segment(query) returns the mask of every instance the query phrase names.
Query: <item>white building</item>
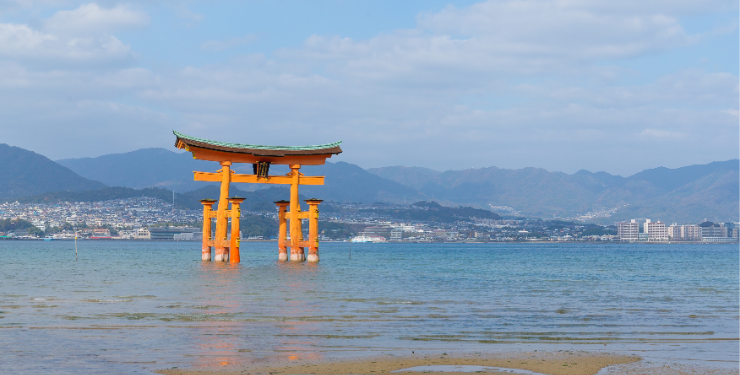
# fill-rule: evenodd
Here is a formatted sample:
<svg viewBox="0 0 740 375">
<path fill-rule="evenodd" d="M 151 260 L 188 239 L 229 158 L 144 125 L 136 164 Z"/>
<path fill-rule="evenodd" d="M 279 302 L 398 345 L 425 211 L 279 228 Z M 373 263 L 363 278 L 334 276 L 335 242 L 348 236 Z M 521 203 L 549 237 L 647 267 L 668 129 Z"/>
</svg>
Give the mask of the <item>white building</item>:
<svg viewBox="0 0 740 375">
<path fill-rule="evenodd" d="M 667 228 L 668 236 L 671 241 L 701 241 L 701 229 L 698 225 L 692 224 L 681 225 L 673 224 Z"/>
<path fill-rule="evenodd" d="M 629 222 L 621 222 L 617 223 L 618 235 L 620 241 L 630 241 L 630 242 L 638 240 L 639 229 L 639 225 L 634 218 Z"/>
<path fill-rule="evenodd" d="M 681 225 L 681 238 L 686 241 L 701 241 L 701 229 L 698 225 L 692 224 L 690 225 Z"/>
<path fill-rule="evenodd" d="M 645 233 L 648 237 L 648 241 L 669 241 L 668 229 L 665 224 L 659 221 L 653 223 L 650 219 L 646 219 L 643 228 Z"/>
<path fill-rule="evenodd" d="M 668 229 L 668 237 L 669 237 L 671 241 L 677 241 L 682 240 L 682 225 L 672 224 Z"/>
<path fill-rule="evenodd" d="M 151 235 L 150 231 L 144 228 L 136 230 L 136 231 L 133 237 L 135 239 L 147 239 L 145 240 L 151 239 Z"/>
</svg>

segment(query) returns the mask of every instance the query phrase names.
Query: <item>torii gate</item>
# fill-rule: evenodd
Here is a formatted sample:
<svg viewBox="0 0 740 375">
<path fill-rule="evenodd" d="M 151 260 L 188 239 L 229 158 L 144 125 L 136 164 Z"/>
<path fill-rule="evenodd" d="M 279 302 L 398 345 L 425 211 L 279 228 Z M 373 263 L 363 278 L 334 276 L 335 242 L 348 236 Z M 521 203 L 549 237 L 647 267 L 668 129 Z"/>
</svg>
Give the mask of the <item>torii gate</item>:
<svg viewBox="0 0 740 375">
<path fill-rule="evenodd" d="M 324 176 L 305 176 L 299 172 L 302 165 L 323 165 L 330 156 L 341 153 L 340 142 L 311 146 L 269 146 L 218 142 L 189 136 L 173 131 L 176 138 L 175 147 L 191 152 L 194 159 L 220 162 L 221 169 L 214 173 L 194 171 L 194 181 L 221 182 L 217 211 L 213 212 L 212 207 L 216 200 L 202 199 L 204 217 L 203 230 L 202 261 L 211 261 L 211 247 L 215 247 L 215 261 L 240 262 L 239 248 L 240 206 L 244 198 L 228 197 L 231 182 L 246 183 L 291 184 L 290 201 L 281 201 L 275 202 L 278 207 L 279 227 L 278 241 L 280 262 L 288 260 L 287 246 L 291 248 L 290 261 L 301 261 L 318 262 L 318 205 L 323 201 L 318 199 L 305 200 L 309 205 L 309 211 L 301 213 L 298 189 L 298 185 L 324 185 Z M 254 174 L 235 174 L 231 169 L 232 163 L 249 163 L 253 165 Z M 269 168 L 271 164 L 288 165 L 291 170 L 286 176 L 269 176 Z M 309 241 L 303 240 L 301 219 L 309 219 Z M 215 238 L 211 238 L 211 218 L 216 218 Z M 231 218 L 231 240 L 227 236 L 228 218 Z M 287 220 L 290 220 L 290 242 L 287 238 Z M 310 248 L 307 259 L 304 253 L 304 247 Z M 230 202 L 232 209 L 227 209 Z"/>
</svg>

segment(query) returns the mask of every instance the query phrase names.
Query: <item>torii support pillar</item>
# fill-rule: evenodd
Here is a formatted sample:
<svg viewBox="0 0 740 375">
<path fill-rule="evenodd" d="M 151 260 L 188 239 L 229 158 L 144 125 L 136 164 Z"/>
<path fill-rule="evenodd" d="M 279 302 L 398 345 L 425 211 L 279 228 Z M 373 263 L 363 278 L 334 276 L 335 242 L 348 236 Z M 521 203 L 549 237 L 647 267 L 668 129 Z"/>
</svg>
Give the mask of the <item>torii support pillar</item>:
<svg viewBox="0 0 740 375">
<path fill-rule="evenodd" d="M 313 198 L 304 201 L 309 205 L 308 220 L 309 218 L 309 234 L 308 245 L 309 251 L 307 259 L 308 262 L 319 262 L 318 248 L 319 244 L 318 235 L 318 225 L 319 213 L 318 206 L 323 200 Z"/>
<path fill-rule="evenodd" d="M 287 218 L 286 220 L 287 209 L 290 203 L 289 201 L 282 200 L 274 202 L 278 207 L 278 216 L 279 228 L 278 237 L 279 257 L 279 261 L 288 261 L 287 246 Z"/>
<path fill-rule="evenodd" d="M 212 229 L 212 207 L 216 200 L 210 199 L 205 199 L 200 201 L 203 205 L 203 224 L 202 247 L 202 261 L 211 261 Z"/>
<path fill-rule="evenodd" d="M 229 259 L 231 263 L 240 263 L 240 215 L 241 217 L 240 204 L 246 199 L 239 197 L 227 198 L 231 206 L 230 212 L 231 216 L 231 233 Z"/>
</svg>

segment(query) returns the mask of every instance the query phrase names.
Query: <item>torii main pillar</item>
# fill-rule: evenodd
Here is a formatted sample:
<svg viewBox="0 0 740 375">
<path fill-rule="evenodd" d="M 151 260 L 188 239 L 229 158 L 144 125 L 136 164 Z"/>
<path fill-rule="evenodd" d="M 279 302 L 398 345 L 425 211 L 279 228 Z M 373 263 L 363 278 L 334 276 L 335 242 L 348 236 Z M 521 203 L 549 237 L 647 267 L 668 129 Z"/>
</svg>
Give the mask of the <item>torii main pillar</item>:
<svg viewBox="0 0 740 375">
<path fill-rule="evenodd" d="M 220 196 L 218 202 L 216 221 L 216 227 L 214 243 L 215 249 L 215 261 L 220 261 L 225 262 L 229 259 L 227 231 L 228 227 L 228 218 L 231 214 L 228 212 L 228 200 L 231 178 L 231 171 L 230 167 L 232 163 L 229 161 L 221 161 L 220 163 L 222 168 L 219 172 L 221 176 Z"/>
<path fill-rule="evenodd" d="M 290 198 L 290 210 L 289 214 L 290 220 L 290 232 L 291 240 L 290 261 L 302 261 L 306 260 L 303 247 L 302 246 L 303 238 L 300 205 L 298 189 L 300 182 L 300 165 L 296 164 L 290 164 L 291 171 L 290 174 L 291 179 Z"/>
<path fill-rule="evenodd" d="M 309 206 L 308 216 L 309 218 L 309 238 L 308 243 L 309 253 L 307 259 L 310 262 L 319 262 L 318 247 L 319 247 L 318 234 L 318 224 L 319 214 L 318 205 L 324 201 L 314 198 L 306 200 L 306 202 Z"/>
<path fill-rule="evenodd" d="M 216 173 L 202 172 L 194 172 L 194 179 L 198 181 L 221 182 L 220 195 L 216 212 L 212 210 L 213 200 L 203 200 L 204 214 L 202 260 L 210 260 L 210 248 L 215 247 L 215 261 L 230 261 L 236 263 L 240 261 L 239 246 L 240 211 L 239 207 L 244 198 L 228 198 L 231 182 L 245 183 L 290 184 L 290 202 L 282 201 L 277 202 L 280 227 L 278 239 L 279 261 L 288 260 L 287 247 L 290 246 L 290 261 L 319 261 L 318 252 L 318 205 L 322 201 L 317 199 L 306 200 L 310 207 L 308 212 L 301 212 L 299 198 L 299 185 L 324 185 L 324 176 L 305 176 L 299 172 L 302 165 L 323 165 L 330 156 L 341 153 L 340 142 L 322 145 L 294 147 L 253 145 L 218 142 L 188 136 L 174 131 L 177 138 L 175 147 L 191 152 L 195 159 L 219 162 L 222 168 Z M 269 168 L 271 164 L 289 165 L 291 172 L 284 176 L 269 176 Z M 231 168 L 234 163 L 252 163 L 254 174 L 235 174 Z M 309 219 L 309 240 L 304 242 L 301 219 Z M 211 239 L 211 220 L 216 217 L 216 231 Z M 231 219 L 232 236 L 229 241 L 227 234 L 229 219 Z M 309 255 L 307 260 L 304 250 L 305 246 L 309 248 Z M 290 242 L 285 238 L 290 232 Z M 286 224 L 290 219 L 290 227 Z"/>
</svg>

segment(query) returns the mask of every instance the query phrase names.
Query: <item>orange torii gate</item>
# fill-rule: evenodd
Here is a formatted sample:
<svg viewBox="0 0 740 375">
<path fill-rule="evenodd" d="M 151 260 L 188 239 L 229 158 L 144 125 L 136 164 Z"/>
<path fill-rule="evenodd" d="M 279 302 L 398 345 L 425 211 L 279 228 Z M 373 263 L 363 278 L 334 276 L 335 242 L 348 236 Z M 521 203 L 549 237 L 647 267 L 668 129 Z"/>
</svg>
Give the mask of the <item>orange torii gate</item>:
<svg viewBox="0 0 740 375">
<path fill-rule="evenodd" d="M 175 147 L 191 152 L 194 159 L 220 162 L 221 169 L 214 173 L 194 171 L 194 181 L 221 182 L 217 211 L 211 209 L 216 200 L 202 199 L 204 220 L 203 231 L 202 260 L 211 261 L 211 247 L 215 248 L 215 261 L 228 261 L 235 263 L 240 261 L 239 249 L 240 205 L 245 198 L 228 197 L 231 182 L 246 183 L 291 184 L 290 200 L 275 202 L 278 207 L 279 229 L 278 239 L 279 253 L 279 260 L 284 261 L 288 260 L 287 246 L 291 248 L 290 261 L 301 261 L 318 262 L 318 206 L 323 200 L 313 199 L 306 200 L 310 209 L 306 212 L 301 212 L 298 191 L 298 185 L 324 185 L 324 176 L 305 176 L 299 171 L 302 165 L 323 165 L 330 156 L 341 153 L 340 142 L 322 145 L 293 147 L 289 146 L 269 146 L 218 142 L 184 135 L 175 131 L 176 140 Z M 232 163 L 249 163 L 253 165 L 254 174 L 235 174 L 231 169 Z M 288 165 L 291 171 L 286 176 L 269 176 L 269 168 L 271 164 Z M 309 241 L 303 240 L 301 219 L 309 219 Z M 215 237 L 211 238 L 211 218 L 216 218 Z M 229 218 L 231 218 L 231 240 L 227 234 Z M 307 259 L 304 253 L 304 247 L 310 248 Z M 286 238 L 289 232 L 291 241 Z"/>
</svg>

